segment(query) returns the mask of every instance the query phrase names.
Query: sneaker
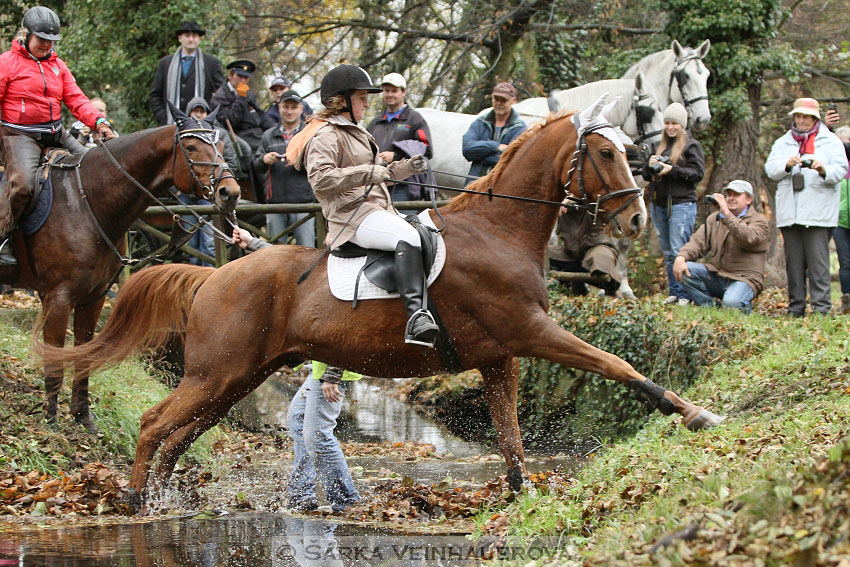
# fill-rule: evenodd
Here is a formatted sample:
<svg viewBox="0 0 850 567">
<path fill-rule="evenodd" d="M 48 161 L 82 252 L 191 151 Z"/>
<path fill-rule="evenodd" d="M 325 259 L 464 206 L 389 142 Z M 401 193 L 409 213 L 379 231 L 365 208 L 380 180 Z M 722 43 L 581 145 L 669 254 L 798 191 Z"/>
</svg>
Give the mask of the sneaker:
<svg viewBox="0 0 850 567">
<path fill-rule="evenodd" d="M 678 298 L 676 302 L 677 306 L 685 306 L 690 304 L 690 300 L 686 298 Z"/>
<path fill-rule="evenodd" d="M 304 513 L 318 510 L 320 509 L 318 501 L 316 498 L 307 498 L 307 499 L 297 502 L 290 501 L 287 507 L 289 510 L 298 513 Z"/>
<path fill-rule="evenodd" d="M 679 298 L 677 296 L 671 295 L 662 301 L 662 305 L 670 305 L 678 302 Z"/>
</svg>

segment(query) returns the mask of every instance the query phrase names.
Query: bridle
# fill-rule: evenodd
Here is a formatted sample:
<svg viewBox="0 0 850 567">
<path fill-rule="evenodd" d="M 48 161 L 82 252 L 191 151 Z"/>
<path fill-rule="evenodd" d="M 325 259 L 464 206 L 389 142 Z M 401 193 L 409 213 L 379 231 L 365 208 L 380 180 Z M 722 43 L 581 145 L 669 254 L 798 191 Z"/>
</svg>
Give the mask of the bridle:
<svg viewBox="0 0 850 567">
<path fill-rule="evenodd" d="M 709 98 L 707 94 L 690 99 L 685 96 L 684 87 L 688 80 L 686 69 L 688 62 L 693 60 L 697 60 L 697 72 L 701 74 L 702 70 L 698 66 L 702 59 L 695 53 L 681 59 L 677 58 L 671 71 L 668 89 L 671 94 L 674 80 L 677 85 L 685 107 L 689 110 L 693 104 L 702 100 L 708 101 Z M 669 96 L 672 100 L 672 95 Z"/>
<path fill-rule="evenodd" d="M 652 104 L 646 105 L 641 105 L 640 102 L 646 100 L 654 101 L 654 97 L 648 93 L 641 93 L 636 91 L 633 97 L 633 103 L 635 111 L 636 123 L 639 136 L 634 142 L 639 145 L 648 139 L 660 135 L 664 129 L 654 131 L 646 132 L 646 126 L 651 123 L 656 111 Z"/>
<path fill-rule="evenodd" d="M 175 139 L 172 163 L 172 180 L 175 176 L 176 158 L 176 147 L 180 147 L 192 179 L 193 185 L 200 189 L 201 195 L 207 200 L 214 203 L 214 192 L 222 180 L 229 178 L 235 180 L 233 173 L 216 146 L 219 138 L 219 131 L 214 128 L 204 128 L 200 120 L 193 119 L 197 124 L 197 128 L 183 129 L 180 123 L 175 130 Z M 213 146 L 215 161 L 211 162 L 193 160 L 189 155 L 185 147 L 180 141 L 191 136 Z M 209 185 L 204 185 L 200 178 L 195 170 L 196 166 L 210 166 Z"/>
<path fill-rule="evenodd" d="M 175 134 L 172 155 L 172 165 L 171 178 L 174 179 L 176 170 L 177 146 L 181 148 L 187 167 L 192 179 L 192 187 L 197 186 L 202 196 L 213 204 L 231 224 L 235 224 L 215 201 L 215 191 L 221 181 L 228 178 L 235 179 L 229 167 L 216 146 L 218 139 L 218 131 L 214 128 L 204 128 L 200 121 L 196 120 L 198 128 L 181 130 L 181 124 L 175 124 Z M 180 216 L 137 180 L 119 163 L 106 144 L 101 141 L 100 146 L 114 167 L 137 188 L 153 201 L 167 210 L 178 223 Z M 195 161 L 190 158 L 181 140 L 188 137 L 194 137 L 212 146 L 214 151 L 214 162 Z M 106 236 L 100 223 L 89 206 L 90 212 L 100 235 L 120 261 L 122 266 L 131 266 L 145 259 L 135 259 L 123 256 Z M 210 185 L 204 185 L 195 170 L 195 166 L 209 166 L 213 168 L 210 173 Z M 215 235 L 230 243 L 230 237 L 214 226 L 210 225 Z M 85 197 L 85 193 L 79 177 L 79 167 L 77 173 L 80 193 Z M 196 217 L 200 218 L 200 214 L 194 213 Z M 215 175 L 217 171 L 221 171 L 219 175 Z M 88 205 L 88 199 L 83 199 Z M 204 219 L 200 220 L 205 223 Z"/>
<path fill-rule="evenodd" d="M 631 195 L 628 200 L 613 212 L 604 211 L 610 222 L 614 222 L 621 234 L 625 233 L 617 219 L 617 215 L 632 204 L 637 199 L 642 197 L 642 189 L 634 187 L 617 190 L 613 190 L 604 179 L 599 168 L 588 149 L 586 139 L 587 134 L 606 128 L 613 128 L 609 122 L 600 122 L 583 130 L 579 136 L 567 176 L 567 180 L 563 187 L 566 194 L 563 206 L 577 210 L 583 210 L 591 216 L 594 227 L 597 223 L 602 204 L 614 198 Z M 595 202 L 590 201 L 586 192 L 582 175 L 585 158 L 589 160 L 599 180 L 606 192 L 598 196 Z M 573 171 L 577 171 L 579 197 L 574 196 L 569 189 L 572 183 Z"/>
</svg>

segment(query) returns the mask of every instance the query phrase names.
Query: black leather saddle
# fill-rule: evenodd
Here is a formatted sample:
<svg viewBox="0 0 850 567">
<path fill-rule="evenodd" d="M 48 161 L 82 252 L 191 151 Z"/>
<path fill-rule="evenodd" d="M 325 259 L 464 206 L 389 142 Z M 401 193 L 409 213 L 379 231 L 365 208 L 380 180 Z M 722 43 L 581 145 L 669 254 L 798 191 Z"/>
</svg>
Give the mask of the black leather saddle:
<svg viewBox="0 0 850 567">
<path fill-rule="evenodd" d="M 361 276 L 365 275 L 368 280 L 380 288 L 392 293 L 397 292 L 397 287 L 394 272 L 394 251 L 367 249 L 349 241 L 331 251 L 331 255 L 342 258 L 349 258 L 366 257 L 366 261 L 357 276 L 354 293 L 353 306 L 357 304 L 357 293 Z M 439 236 L 436 230 L 421 223 L 417 216 L 409 215 L 404 218 L 419 232 L 423 256 L 423 261 L 426 274 L 430 272 L 436 256 Z"/>
</svg>

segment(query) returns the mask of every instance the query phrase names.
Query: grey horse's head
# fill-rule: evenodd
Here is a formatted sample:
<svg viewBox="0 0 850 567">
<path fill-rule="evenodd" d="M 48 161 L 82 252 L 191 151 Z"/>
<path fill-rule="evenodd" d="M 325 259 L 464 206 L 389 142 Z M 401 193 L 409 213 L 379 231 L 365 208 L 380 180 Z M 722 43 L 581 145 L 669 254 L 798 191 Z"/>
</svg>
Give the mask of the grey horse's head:
<svg viewBox="0 0 850 567">
<path fill-rule="evenodd" d="M 711 73 L 702 60 L 710 50 L 710 40 L 707 39 L 695 49 L 681 46 L 677 40 L 673 40 L 671 48 L 675 57 L 675 61 L 670 78 L 670 96 L 671 100 L 682 103 L 688 111 L 688 125 L 695 130 L 701 130 L 708 126 L 711 118 L 708 96 L 708 86 Z"/>
</svg>

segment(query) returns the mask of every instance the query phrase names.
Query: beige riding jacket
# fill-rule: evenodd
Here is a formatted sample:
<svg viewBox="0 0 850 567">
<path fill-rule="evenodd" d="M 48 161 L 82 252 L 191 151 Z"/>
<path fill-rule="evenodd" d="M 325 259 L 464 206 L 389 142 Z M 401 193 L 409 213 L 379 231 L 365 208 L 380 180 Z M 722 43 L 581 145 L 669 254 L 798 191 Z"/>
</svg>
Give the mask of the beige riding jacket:
<svg viewBox="0 0 850 567">
<path fill-rule="evenodd" d="M 327 119 L 328 124 L 318 129 L 305 145 L 304 150 L 298 157 L 295 165 L 297 169 L 306 169 L 309 181 L 321 206 L 323 214 L 328 223 L 329 241 L 336 248 L 351 239 L 361 222 L 371 213 L 380 210 L 394 212 L 390 195 L 384 183 L 372 183 L 367 199 L 363 201 L 373 170 L 373 165 L 380 165 L 377 146 L 373 137 L 365 128 L 354 124 L 340 115 L 334 115 Z"/>
</svg>

